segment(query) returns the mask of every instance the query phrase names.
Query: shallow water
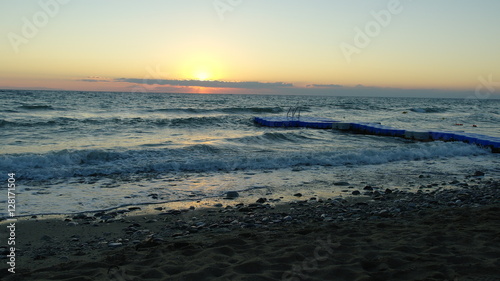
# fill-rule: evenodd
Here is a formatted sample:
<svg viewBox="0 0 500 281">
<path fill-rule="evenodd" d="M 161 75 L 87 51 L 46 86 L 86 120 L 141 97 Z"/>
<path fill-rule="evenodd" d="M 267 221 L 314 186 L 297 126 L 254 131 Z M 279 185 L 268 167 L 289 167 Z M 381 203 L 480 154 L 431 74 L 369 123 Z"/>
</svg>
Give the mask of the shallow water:
<svg viewBox="0 0 500 281">
<path fill-rule="evenodd" d="M 486 171 L 489 177 L 499 177 L 499 155 L 473 145 L 440 142 L 420 143 L 397 138 L 359 135 L 335 131 L 298 128 L 268 128 L 255 125 L 252 121 L 253 116 L 285 116 L 290 106 L 301 106 L 301 116 L 327 117 L 342 121 L 370 121 L 405 129 L 453 130 L 500 136 L 500 100 L 494 100 L 281 96 L 160 94 L 28 91 L 2 91 L 0 95 L 0 117 L 1 137 L 0 171 L 4 174 L 15 172 L 18 185 L 18 215 L 79 212 L 111 208 L 124 205 L 215 198 L 230 190 L 239 190 L 243 196 L 265 196 L 286 199 L 295 192 L 321 196 L 347 196 L 349 186 L 334 186 L 334 182 L 347 181 L 355 189 L 368 184 L 396 188 L 416 189 L 428 179 L 445 181 L 481 170 Z"/>
</svg>

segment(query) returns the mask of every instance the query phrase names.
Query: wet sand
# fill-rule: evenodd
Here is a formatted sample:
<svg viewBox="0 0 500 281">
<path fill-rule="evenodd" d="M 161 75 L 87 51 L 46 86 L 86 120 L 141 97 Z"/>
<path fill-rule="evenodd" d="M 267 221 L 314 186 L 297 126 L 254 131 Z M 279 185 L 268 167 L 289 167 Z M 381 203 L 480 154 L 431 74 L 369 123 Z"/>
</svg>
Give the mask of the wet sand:
<svg viewBox="0 0 500 281">
<path fill-rule="evenodd" d="M 500 280 L 500 182 L 491 180 L 487 182 L 470 182 L 458 189 L 413 193 L 366 188 L 360 195 L 347 200 L 297 197 L 297 201 L 288 203 L 271 203 L 264 199 L 252 204 L 242 204 L 230 199 L 224 207 L 203 209 L 158 210 L 156 214 L 136 215 L 137 208 L 47 219 L 40 217 L 18 221 L 16 227 L 16 274 L 9 273 L 5 266 L 8 249 L 2 247 L 2 269 L 0 276 L 3 280 L 240 280 Z"/>
</svg>

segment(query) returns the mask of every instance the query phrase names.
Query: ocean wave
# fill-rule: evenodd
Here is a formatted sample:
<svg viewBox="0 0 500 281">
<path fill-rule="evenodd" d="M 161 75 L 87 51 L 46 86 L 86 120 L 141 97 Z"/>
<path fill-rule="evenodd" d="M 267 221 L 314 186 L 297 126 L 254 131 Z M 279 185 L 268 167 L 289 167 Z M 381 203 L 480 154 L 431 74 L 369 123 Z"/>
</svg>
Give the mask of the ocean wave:
<svg viewBox="0 0 500 281">
<path fill-rule="evenodd" d="M 49 105 L 35 105 L 26 104 L 18 106 L 18 109 L 25 110 L 54 110 L 55 108 L 53 106 Z"/>
<path fill-rule="evenodd" d="M 67 125 L 76 122 L 80 121 L 79 120 L 74 118 L 58 117 L 59 118 L 55 118 L 43 120 L 35 119 L 37 120 L 30 119 L 12 120 L 14 121 L 4 120 L 5 119 L 0 120 L 0 127 L 39 127 L 56 126 Z"/>
<path fill-rule="evenodd" d="M 5 119 L 0 119 L 0 127 L 39 127 L 62 126 L 80 127 L 81 125 L 102 126 L 116 126 L 116 125 L 129 127 L 132 126 L 145 126 L 168 127 L 192 127 L 209 126 L 220 127 L 224 123 L 241 121 L 241 118 L 230 117 L 226 116 L 202 116 L 200 117 L 168 118 L 147 118 L 143 117 L 121 118 L 116 117 L 110 118 L 84 118 L 84 119 L 65 117 L 61 117 L 42 119 L 27 119 L 29 118 L 11 120 Z"/>
<path fill-rule="evenodd" d="M 305 140 L 315 140 L 315 138 L 310 137 L 306 136 L 299 132 L 266 132 L 260 135 L 249 136 L 237 138 L 227 139 L 227 141 L 240 143 L 247 144 L 261 144 L 281 142 L 290 142 L 295 143 L 302 142 Z"/>
<path fill-rule="evenodd" d="M 174 118 L 157 119 L 152 121 L 152 124 L 159 126 L 173 127 L 178 128 L 187 128 L 210 127 L 214 127 L 214 128 L 227 126 L 228 123 L 234 122 L 238 122 L 241 118 L 235 118 L 227 116 L 203 116 L 201 117 Z"/>
<path fill-rule="evenodd" d="M 284 109 L 280 107 L 232 107 L 228 108 L 216 108 L 212 109 L 194 108 L 173 108 L 153 109 L 148 112 L 155 112 L 176 113 L 194 114 L 217 113 L 235 114 L 254 113 L 280 113 L 284 112 Z"/>
<path fill-rule="evenodd" d="M 428 108 L 411 108 L 410 111 L 418 113 L 443 113 L 447 111 L 448 110 L 444 108 L 434 107 L 430 107 Z"/>
<path fill-rule="evenodd" d="M 382 164 L 398 161 L 410 161 L 448 157 L 489 154 L 488 151 L 475 146 L 462 143 L 448 143 L 437 142 L 433 143 L 421 143 L 400 145 L 392 147 L 378 148 L 368 147 L 364 149 L 314 151 L 267 151 L 263 153 L 235 150 L 205 144 L 188 146 L 183 148 L 133 150 L 129 151 L 107 150 L 66 150 L 41 154 L 31 154 L 5 155 L 0 157 L 0 170 L 7 170 L 16 172 L 20 179 L 33 180 L 45 180 L 76 177 L 116 175 L 128 175 L 140 173 L 191 172 L 203 172 L 266 169 L 280 169 L 301 166 L 315 166 L 369 165 Z"/>
</svg>

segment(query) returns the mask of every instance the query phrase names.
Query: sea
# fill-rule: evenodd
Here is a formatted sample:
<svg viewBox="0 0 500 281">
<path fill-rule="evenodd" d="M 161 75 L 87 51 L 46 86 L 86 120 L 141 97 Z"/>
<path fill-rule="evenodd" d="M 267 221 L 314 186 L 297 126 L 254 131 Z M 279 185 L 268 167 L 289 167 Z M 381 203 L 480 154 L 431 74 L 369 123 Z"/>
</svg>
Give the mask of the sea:
<svg viewBox="0 0 500 281">
<path fill-rule="evenodd" d="M 177 203 L 197 207 L 212 206 L 216 201 L 225 206 L 237 200 L 252 202 L 263 197 L 274 203 L 299 199 L 294 195 L 302 193 L 301 199 L 345 198 L 368 185 L 376 188 L 409 191 L 454 188 L 450 182 L 463 179 L 479 171 L 486 173 L 481 179 L 500 178 L 500 154 L 478 146 L 456 142 L 420 142 L 401 138 L 356 134 L 328 129 L 262 127 L 253 122 L 254 116 L 286 116 L 292 108 L 299 107 L 301 117 L 323 117 L 346 122 L 373 122 L 408 130 L 441 130 L 470 132 L 500 137 L 500 99 L 473 99 L 405 98 L 313 96 L 143 93 L 0 90 L 0 171 L 4 180 L 0 201 L 0 217 L 7 217 L 8 198 L 7 194 L 8 174 L 14 173 L 16 216 L 68 214 L 141 206 L 145 209 Z M 232 200 L 223 199 L 227 191 L 238 191 L 239 197 Z"/>
</svg>

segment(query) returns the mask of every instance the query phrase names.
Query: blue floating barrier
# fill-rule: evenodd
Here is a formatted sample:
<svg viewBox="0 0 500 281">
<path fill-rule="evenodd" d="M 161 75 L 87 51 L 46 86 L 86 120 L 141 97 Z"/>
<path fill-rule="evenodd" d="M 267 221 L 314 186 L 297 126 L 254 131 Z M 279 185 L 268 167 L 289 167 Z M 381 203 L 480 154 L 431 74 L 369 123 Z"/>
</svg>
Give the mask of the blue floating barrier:
<svg viewBox="0 0 500 281">
<path fill-rule="evenodd" d="M 396 129 L 395 132 L 395 136 L 400 137 L 404 137 L 404 136 L 406 132 L 406 130 Z"/>
<path fill-rule="evenodd" d="M 454 140 L 464 142 L 466 140 L 466 136 L 462 134 L 456 134 L 455 132 L 454 136 Z"/>
<path fill-rule="evenodd" d="M 309 127 L 309 122 L 303 121 L 298 121 L 298 126 L 301 127 Z"/>
<path fill-rule="evenodd" d="M 472 136 L 466 136 L 465 138 L 465 142 L 472 144 L 475 144 L 479 141 L 478 140 L 476 137 Z"/>
<path fill-rule="evenodd" d="M 429 131 L 430 138 L 433 140 L 439 140 L 440 138 L 441 132 L 431 131 L 430 133 Z"/>
<path fill-rule="evenodd" d="M 304 118 L 274 117 L 254 117 L 253 121 L 259 125 L 271 127 L 300 127 L 324 129 L 350 130 L 355 132 L 385 136 L 403 137 L 408 139 L 423 140 L 459 141 L 486 147 L 491 148 L 493 152 L 500 152 L 500 137 L 493 137 L 485 135 L 470 133 L 451 131 L 409 131 L 388 126 L 384 126 L 379 123 L 370 123 L 366 122 L 350 123 L 341 122 L 325 118 L 303 117 Z"/>
<path fill-rule="evenodd" d="M 390 130 L 388 128 L 384 127 L 383 127 L 379 129 L 379 134 L 384 136 L 388 136 L 390 134 Z"/>
<path fill-rule="evenodd" d="M 496 138 L 498 139 L 495 139 L 491 141 L 491 145 L 493 148 L 500 149 L 500 139 Z"/>
<path fill-rule="evenodd" d="M 451 133 L 443 133 L 442 135 L 442 139 L 445 141 L 449 141 L 453 140 L 453 136 L 455 136 Z"/>
<path fill-rule="evenodd" d="M 477 144 L 481 146 L 486 147 L 490 145 L 490 141 L 485 139 L 479 139 Z"/>
</svg>

